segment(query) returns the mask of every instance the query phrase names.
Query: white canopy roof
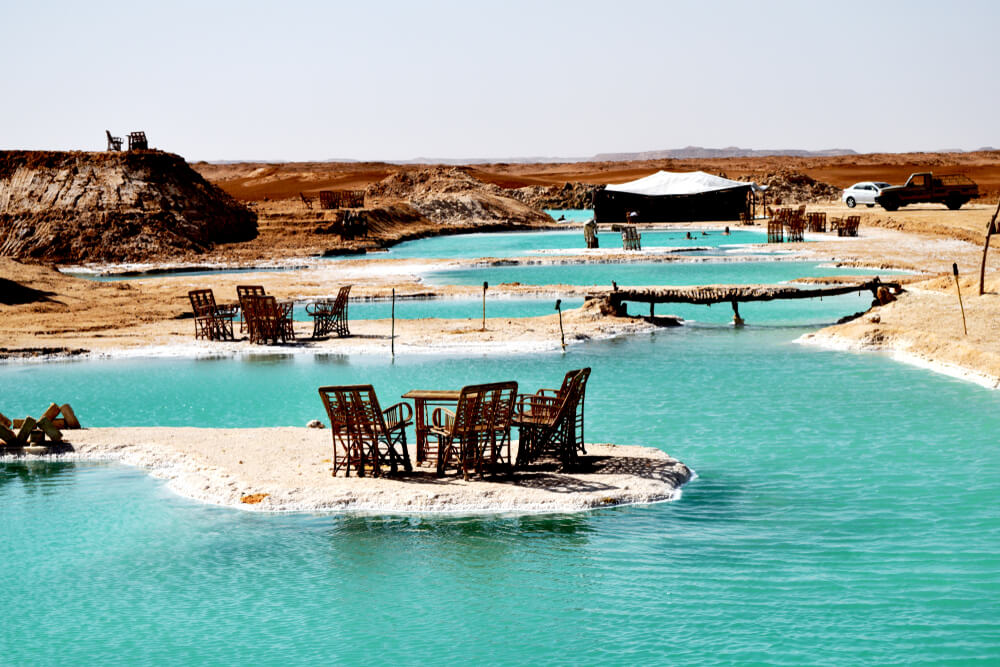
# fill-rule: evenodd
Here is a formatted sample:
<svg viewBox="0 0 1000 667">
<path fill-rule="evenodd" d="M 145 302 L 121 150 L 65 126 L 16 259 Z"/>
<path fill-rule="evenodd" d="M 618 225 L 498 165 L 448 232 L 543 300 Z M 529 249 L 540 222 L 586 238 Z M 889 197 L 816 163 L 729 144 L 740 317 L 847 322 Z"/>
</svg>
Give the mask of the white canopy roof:
<svg viewBox="0 0 1000 667">
<path fill-rule="evenodd" d="M 651 196 L 674 195 L 689 195 L 749 186 L 755 189 L 763 189 L 753 183 L 734 181 L 700 171 L 690 172 L 675 172 L 659 171 L 651 175 L 631 182 L 619 184 L 611 184 L 606 187 L 607 191 L 628 193 Z"/>
</svg>

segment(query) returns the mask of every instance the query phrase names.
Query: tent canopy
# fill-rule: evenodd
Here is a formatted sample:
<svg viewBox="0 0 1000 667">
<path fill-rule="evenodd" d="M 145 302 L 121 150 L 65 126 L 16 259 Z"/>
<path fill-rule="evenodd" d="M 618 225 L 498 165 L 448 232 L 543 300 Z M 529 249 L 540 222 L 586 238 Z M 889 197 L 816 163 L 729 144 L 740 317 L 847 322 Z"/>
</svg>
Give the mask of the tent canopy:
<svg viewBox="0 0 1000 667">
<path fill-rule="evenodd" d="M 610 192 L 617 192 L 648 196 L 691 195 L 730 189 L 751 187 L 755 190 L 765 189 L 753 183 L 731 180 L 700 171 L 690 172 L 675 172 L 659 171 L 646 177 L 625 183 L 608 185 L 605 189 Z"/>
</svg>

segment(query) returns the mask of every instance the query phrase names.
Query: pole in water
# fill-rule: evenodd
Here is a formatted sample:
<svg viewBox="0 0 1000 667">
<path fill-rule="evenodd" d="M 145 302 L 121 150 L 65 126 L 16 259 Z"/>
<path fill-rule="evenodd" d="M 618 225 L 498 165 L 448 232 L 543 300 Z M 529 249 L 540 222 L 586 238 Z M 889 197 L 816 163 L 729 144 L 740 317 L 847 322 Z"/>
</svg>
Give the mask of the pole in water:
<svg viewBox="0 0 1000 667">
<path fill-rule="evenodd" d="M 960 287 L 959 280 L 959 273 L 957 263 L 953 263 L 953 274 L 955 278 L 959 301 L 962 314 L 963 324 L 963 328 L 965 335 L 967 335 L 966 316 L 965 318 L 964 307 L 962 300 Z"/>
<path fill-rule="evenodd" d="M 565 351 L 566 347 L 562 318 L 561 307 L 561 299 L 557 299 L 555 306 L 555 309 L 558 311 L 562 350 Z"/>
<path fill-rule="evenodd" d="M 482 325 L 482 331 L 486 331 L 486 294 L 488 287 L 488 282 L 484 281 L 483 284 L 483 288 Z"/>
<path fill-rule="evenodd" d="M 740 315 L 738 309 L 738 302 L 735 300 L 731 301 L 734 314 L 734 326 L 739 327 L 744 326 L 744 320 Z"/>
<path fill-rule="evenodd" d="M 395 324 L 395 288 L 392 288 L 391 311 L 391 356 L 394 357 L 394 342 L 395 336 L 394 332 Z"/>
</svg>

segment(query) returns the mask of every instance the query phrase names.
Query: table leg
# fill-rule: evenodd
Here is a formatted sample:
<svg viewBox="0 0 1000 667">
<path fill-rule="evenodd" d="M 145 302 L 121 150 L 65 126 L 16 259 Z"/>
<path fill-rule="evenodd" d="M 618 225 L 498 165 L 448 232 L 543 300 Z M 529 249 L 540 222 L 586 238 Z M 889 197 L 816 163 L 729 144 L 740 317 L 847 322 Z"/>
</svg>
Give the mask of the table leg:
<svg viewBox="0 0 1000 667">
<path fill-rule="evenodd" d="M 423 463 L 426 459 L 427 430 L 426 429 L 425 400 L 421 398 L 415 398 L 414 401 L 416 444 L 417 450 L 417 464 Z"/>
</svg>

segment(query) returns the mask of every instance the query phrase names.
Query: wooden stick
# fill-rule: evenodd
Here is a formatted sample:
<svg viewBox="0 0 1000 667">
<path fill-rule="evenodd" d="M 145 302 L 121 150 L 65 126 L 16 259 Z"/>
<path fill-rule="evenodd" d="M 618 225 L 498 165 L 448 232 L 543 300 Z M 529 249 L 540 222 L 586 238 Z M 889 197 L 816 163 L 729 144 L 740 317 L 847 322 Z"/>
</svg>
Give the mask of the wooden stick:
<svg viewBox="0 0 1000 667">
<path fill-rule="evenodd" d="M 958 297 L 962 314 L 963 324 L 963 329 L 966 336 L 967 334 L 966 318 L 964 311 L 964 306 L 962 302 L 959 280 L 959 273 L 957 263 L 953 263 L 953 274 L 955 278 L 957 293 L 958 291 Z"/>
<path fill-rule="evenodd" d="M 0 423 L 0 439 L 9 446 L 13 447 L 20 446 L 16 434 L 6 426 Z"/>
<path fill-rule="evenodd" d="M 28 442 L 28 438 L 30 433 L 34 428 L 36 424 L 36 420 L 28 415 L 23 421 L 21 426 L 17 433 L 16 438 L 17 442 L 23 446 Z"/>
<path fill-rule="evenodd" d="M 78 429 L 82 428 L 75 413 L 70 404 L 66 403 L 61 406 L 61 410 L 62 414 L 65 419 L 65 426 L 69 429 Z"/>
<path fill-rule="evenodd" d="M 395 288 L 392 288 L 391 311 L 391 356 L 394 357 L 395 356 L 394 349 L 394 342 L 395 336 L 394 332 L 395 328 Z"/>
<path fill-rule="evenodd" d="M 52 420 L 59 414 L 61 409 L 59 405 L 55 403 L 51 403 L 49 407 L 44 411 L 39 419 L 47 419 Z"/>
<path fill-rule="evenodd" d="M 555 309 L 558 311 L 562 350 L 565 351 L 566 347 L 562 318 L 561 307 L 561 299 L 557 299 L 555 306 Z"/>
<path fill-rule="evenodd" d="M 483 286 L 483 304 L 482 327 L 482 331 L 486 331 L 486 294 L 488 287 L 488 282 L 484 281 Z"/>
<path fill-rule="evenodd" d="M 63 438 L 61 433 L 53 424 L 49 418 L 45 417 L 38 421 L 36 425 L 39 428 L 54 442 L 61 442 Z"/>
<path fill-rule="evenodd" d="M 998 201 L 997 209 L 995 211 L 989 223 L 986 234 L 980 272 L 979 291 L 981 297 L 984 293 L 984 287 L 985 271 L 987 258 L 987 254 L 990 242 L 991 236 L 994 230 L 997 217 L 1000 212 L 1000 201 Z"/>
</svg>

